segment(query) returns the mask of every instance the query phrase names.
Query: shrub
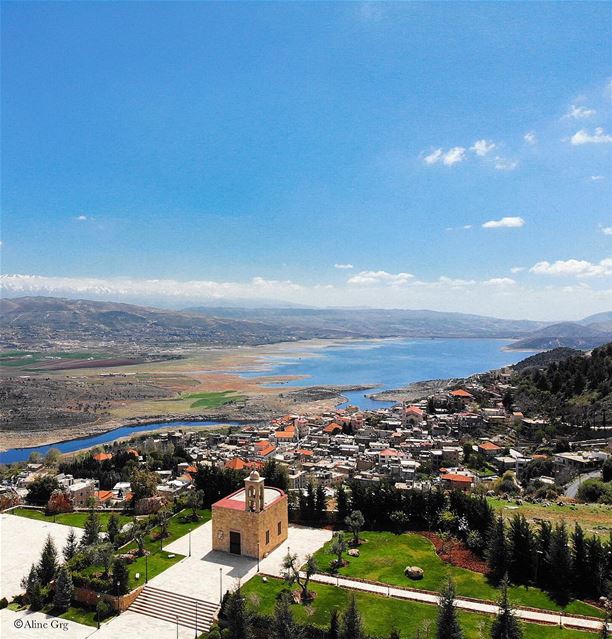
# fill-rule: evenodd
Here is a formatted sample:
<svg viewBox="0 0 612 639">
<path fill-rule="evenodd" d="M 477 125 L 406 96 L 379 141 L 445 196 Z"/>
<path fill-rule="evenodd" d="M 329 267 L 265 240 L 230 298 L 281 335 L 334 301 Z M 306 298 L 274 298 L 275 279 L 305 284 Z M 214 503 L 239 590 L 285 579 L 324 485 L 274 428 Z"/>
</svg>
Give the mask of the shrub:
<svg viewBox="0 0 612 639">
<path fill-rule="evenodd" d="M 104 599 L 100 598 L 97 603 L 96 607 L 96 611 L 98 620 L 103 620 L 111 615 L 113 611 L 112 607 L 110 603 Z"/>
<path fill-rule="evenodd" d="M 8 605 L 8 601 L 6 597 L 2 597 L 0 600 L 0 609 L 3 609 L 7 607 Z"/>
</svg>

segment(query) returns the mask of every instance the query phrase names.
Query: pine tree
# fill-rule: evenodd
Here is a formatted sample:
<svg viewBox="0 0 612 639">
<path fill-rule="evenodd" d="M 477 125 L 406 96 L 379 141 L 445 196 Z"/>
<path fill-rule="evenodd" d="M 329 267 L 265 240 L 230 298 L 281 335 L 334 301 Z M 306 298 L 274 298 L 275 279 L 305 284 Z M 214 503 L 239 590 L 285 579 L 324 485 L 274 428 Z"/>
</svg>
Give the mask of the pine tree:
<svg viewBox="0 0 612 639">
<path fill-rule="evenodd" d="M 290 608 L 290 598 L 287 592 L 281 594 L 276 601 L 275 604 L 270 637 L 273 639 L 299 639 L 302 635 L 301 631 L 294 621 Z"/>
<path fill-rule="evenodd" d="M 81 540 L 81 545 L 85 547 L 95 545 L 99 540 L 99 536 L 101 529 L 100 521 L 97 512 L 92 509 L 87 518 L 84 525 L 84 531 Z"/>
<path fill-rule="evenodd" d="M 57 556 L 57 552 L 54 541 L 50 535 L 48 535 L 41 555 L 37 569 L 37 572 L 41 585 L 48 585 L 54 578 L 58 565 Z"/>
<path fill-rule="evenodd" d="M 78 550 L 78 539 L 76 534 L 73 528 L 71 528 L 66 539 L 66 544 L 62 551 L 65 561 L 68 561 L 74 557 Z"/>
<path fill-rule="evenodd" d="M 317 519 L 320 520 L 324 518 L 327 508 L 327 497 L 325 493 L 325 490 L 321 484 L 319 484 L 316 489 L 315 498 L 315 505 L 316 515 Z"/>
<path fill-rule="evenodd" d="M 523 636 L 521 627 L 508 598 L 508 579 L 505 575 L 501 583 L 501 595 L 498 604 L 499 610 L 491 629 L 491 639 L 522 639 Z"/>
<path fill-rule="evenodd" d="M 457 617 L 455 605 L 455 586 L 450 578 L 440 593 L 438 608 L 438 614 L 436 635 L 437 639 L 463 639 L 463 634 Z"/>
<path fill-rule="evenodd" d="M 113 562 L 112 573 L 113 593 L 111 594 L 122 595 L 129 592 L 129 572 L 127 567 L 125 561 L 119 558 L 115 558 Z"/>
<path fill-rule="evenodd" d="M 493 524 L 488 536 L 489 540 L 487 550 L 487 563 L 489 568 L 491 579 L 495 582 L 499 582 L 507 570 L 507 548 L 504 521 L 500 515 Z"/>
<path fill-rule="evenodd" d="M 114 544 L 120 532 L 119 520 L 116 513 L 112 513 L 109 518 L 108 522 L 107 527 L 108 538 L 111 543 Z"/>
<path fill-rule="evenodd" d="M 55 592 L 53 602 L 55 608 L 59 611 L 65 612 L 70 606 L 74 590 L 72 577 L 66 566 L 62 565 L 58 570 L 55 586 Z"/>
<path fill-rule="evenodd" d="M 23 578 L 21 584 L 25 591 L 28 602 L 33 610 L 39 610 L 42 606 L 43 602 L 42 599 L 41 584 L 36 566 L 33 563 L 27 576 Z"/>
<path fill-rule="evenodd" d="M 247 610 L 245 600 L 239 588 L 230 594 L 225 611 L 226 621 L 227 639 L 253 639 L 253 634 L 251 618 Z"/>
<path fill-rule="evenodd" d="M 352 595 L 349 605 L 343 616 L 341 626 L 340 639 L 364 639 L 365 635 L 363 629 L 362 620 L 357 608 L 354 595 Z"/>
<path fill-rule="evenodd" d="M 331 613 L 329 627 L 326 639 L 340 639 L 340 622 L 338 612 L 336 608 L 334 608 Z"/>
</svg>

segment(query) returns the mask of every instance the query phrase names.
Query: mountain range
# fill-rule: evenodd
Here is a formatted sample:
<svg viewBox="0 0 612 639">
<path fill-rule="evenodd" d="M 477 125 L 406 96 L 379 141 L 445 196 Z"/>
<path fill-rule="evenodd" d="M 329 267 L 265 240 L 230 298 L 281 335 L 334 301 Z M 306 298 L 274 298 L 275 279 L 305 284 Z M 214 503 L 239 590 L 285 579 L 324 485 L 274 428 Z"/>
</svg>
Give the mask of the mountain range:
<svg viewBox="0 0 612 639">
<path fill-rule="evenodd" d="M 602 313 L 580 321 L 555 324 L 525 320 L 510 320 L 467 314 L 417 310 L 282 308 L 197 307 L 178 311 L 113 302 L 41 297 L 20 297 L 0 300 L 0 345 L 4 348 L 23 348 L 46 347 L 65 341 L 75 342 L 131 344 L 157 346 L 185 344 L 220 345 L 250 345 L 318 338 L 384 338 L 388 337 L 421 338 L 447 337 L 456 338 L 495 338 L 518 339 L 511 348 L 530 349 L 545 349 L 560 346 L 588 348 L 610 340 L 610 333 L 600 329 L 612 321 L 612 313 Z"/>
</svg>

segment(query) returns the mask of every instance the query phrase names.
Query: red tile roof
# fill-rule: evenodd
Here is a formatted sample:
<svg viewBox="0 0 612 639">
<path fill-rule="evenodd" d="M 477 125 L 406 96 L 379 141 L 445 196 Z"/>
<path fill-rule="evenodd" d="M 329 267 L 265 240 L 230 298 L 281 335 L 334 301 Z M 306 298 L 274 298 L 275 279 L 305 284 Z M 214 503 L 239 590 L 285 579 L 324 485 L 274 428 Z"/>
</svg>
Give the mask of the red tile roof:
<svg viewBox="0 0 612 639">
<path fill-rule="evenodd" d="M 109 490 L 99 490 L 101 491 L 97 491 L 97 499 L 101 502 L 107 501 L 113 497 L 113 492 Z"/>
<path fill-rule="evenodd" d="M 473 395 L 472 395 L 468 392 L 462 389 L 458 389 L 458 390 L 451 391 L 450 394 L 451 395 L 455 397 L 469 398 L 473 398 Z"/>
<path fill-rule="evenodd" d="M 492 451 L 501 450 L 501 447 L 498 446 L 491 442 L 487 441 L 478 445 L 478 447 L 483 449 Z"/>
<path fill-rule="evenodd" d="M 108 453 L 104 453 L 102 452 L 94 455 L 93 454 L 93 459 L 96 461 L 100 462 L 112 459 L 112 454 Z"/>
<path fill-rule="evenodd" d="M 441 479 L 446 481 L 462 483 L 473 483 L 473 478 L 467 476 L 451 473 L 441 475 Z"/>
<path fill-rule="evenodd" d="M 342 431 L 342 427 L 338 424 L 334 422 L 332 422 L 323 428 L 323 432 L 328 433 L 334 433 L 338 431 Z"/>
</svg>

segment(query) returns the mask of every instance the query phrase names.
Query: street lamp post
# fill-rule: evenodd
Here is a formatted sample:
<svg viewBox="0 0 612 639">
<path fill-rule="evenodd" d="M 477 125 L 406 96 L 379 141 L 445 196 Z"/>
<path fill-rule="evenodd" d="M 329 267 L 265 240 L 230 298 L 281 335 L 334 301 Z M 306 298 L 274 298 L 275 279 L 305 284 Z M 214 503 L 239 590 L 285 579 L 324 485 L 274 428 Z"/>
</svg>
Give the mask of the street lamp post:
<svg viewBox="0 0 612 639">
<path fill-rule="evenodd" d="M 222 569 L 220 566 L 219 570 L 220 580 L 220 603 L 221 603 L 223 598 L 222 585 Z"/>
<path fill-rule="evenodd" d="M 197 639 L 198 633 L 198 602 L 196 599 L 195 606 L 196 613 L 195 618 L 195 632 L 194 637 Z"/>
<path fill-rule="evenodd" d="M 191 557 L 191 529 L 189 532 L 189 557 Z"/>
<path fill-rule="evenodd" d="M 259 574 L 260 570 L 260 543 L 258 540 L 257 545 L 257 571 Z"/>
<path fill-rule="evenodd" d="M 119 592 L 120 582 L 121 581 L 117 580 L 116 585 L 116 590 L 117 608 L 117 612 L 120 613 L 119 604 Z"/>
<path fill-rule="evenodd" d="M 148 556 L 149 555 L 145 554 L 145 583 L 148 583 Z"/>
<path fill-rule="evenodd" d="M 178 615 L 175 615 L 176 619 L 176 639 L 178 639 L 179 635 L 179 619 Z"/>
<path fill-rule="evenodd" d="M 97 628 L 99 631 L 100 627 L 99 609 L 100 595 L 100 594 L 96 594 L 96 616 Z"/>
</svg>

